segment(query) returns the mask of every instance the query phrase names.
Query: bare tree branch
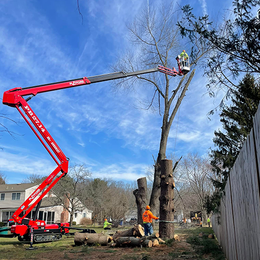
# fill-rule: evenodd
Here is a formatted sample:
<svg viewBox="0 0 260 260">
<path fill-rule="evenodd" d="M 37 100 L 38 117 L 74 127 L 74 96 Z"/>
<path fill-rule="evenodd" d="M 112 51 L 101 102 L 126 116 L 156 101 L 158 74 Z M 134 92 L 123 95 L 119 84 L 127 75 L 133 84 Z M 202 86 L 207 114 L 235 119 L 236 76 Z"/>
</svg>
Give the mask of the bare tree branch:
<svg viewBox="0 0 260 260">
<path fill-rule="evenodd" d="M 77 0 L 77 8 L 80 15 L 82 19 L 82 26 L 83 24 L 83 16 L 80 10 L 79 1 L 80 0 Z"/>
</svg>

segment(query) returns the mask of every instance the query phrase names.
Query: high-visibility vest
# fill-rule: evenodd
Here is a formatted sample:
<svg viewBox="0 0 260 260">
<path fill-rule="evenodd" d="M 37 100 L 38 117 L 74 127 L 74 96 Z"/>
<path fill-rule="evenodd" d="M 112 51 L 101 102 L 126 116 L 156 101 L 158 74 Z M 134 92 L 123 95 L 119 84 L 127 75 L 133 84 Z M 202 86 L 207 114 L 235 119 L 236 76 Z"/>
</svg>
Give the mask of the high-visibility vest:
<svg viewBox="0 0 260 260">
<path fill-rule="evenodd" d="M 103 227 L 104 228 L 108 227 L 108 226 L 112 224 L 107 221 L 105 221 Z"/>
<path fill-rule="evenodd" d="M 182 52 L 180 55 L 180 57 L 188 58 L 189 57 L 187 53 L 186 52 Z"/>
<path fill-rule="evenodd" d="M 154 216 L 151 211 L 147 210 L 143 213 L 142 217 L 143 221 L 143 223 L 152 223 L 152 219 L 158 219 L 158 217 Z"/>
</svg>

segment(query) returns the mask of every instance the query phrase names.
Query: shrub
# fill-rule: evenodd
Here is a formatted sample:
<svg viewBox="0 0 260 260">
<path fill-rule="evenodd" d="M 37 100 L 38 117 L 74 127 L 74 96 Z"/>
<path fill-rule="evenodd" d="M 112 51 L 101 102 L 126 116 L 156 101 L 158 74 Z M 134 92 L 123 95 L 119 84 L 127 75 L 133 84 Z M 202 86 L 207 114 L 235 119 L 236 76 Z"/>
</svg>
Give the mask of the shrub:
<svg viewBox="0 0 260 260">
<path fill-rule="evenodd" d="M 80 220 L 80 224 L 83 225 L 92 225 L 92 220 L 87 218 L 83 218 Z"/>
</svg>

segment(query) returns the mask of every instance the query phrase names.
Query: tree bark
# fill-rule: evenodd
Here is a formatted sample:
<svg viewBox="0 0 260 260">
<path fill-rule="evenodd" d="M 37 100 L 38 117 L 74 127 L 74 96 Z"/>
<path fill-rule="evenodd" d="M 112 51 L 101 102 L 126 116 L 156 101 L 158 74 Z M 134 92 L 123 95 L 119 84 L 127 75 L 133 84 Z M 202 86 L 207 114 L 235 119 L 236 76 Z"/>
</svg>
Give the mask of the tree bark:
<svg viewBox="0 0 260 260">
<path fill-rule="evenodd" d="M 107 245 L 111 240 L 112 242 L 112 237 L 104 235 L 100 233 L 99 234 L 95 233 L 82 233 L 76 232 L 74 236 L 74 241 L 75 245 L 79 245 L 86 244 L 90 245 L 94 244 Z"/>
<path fill-rule="evenodd" d="M 120 237 L 143 237 L 144 235 L 144 229 L 141 225 L 137 224 L 138 225 L 134 225 L 134 227 L 130 229 L 123 231 L 116 231 L 116 232 L 113 236 L 113 240 L 115 241 Z"/>
<path fill-rule="evenodd" d="M 116 246 L 141 246 L 142 244 L 145 240 L 145 239 L 133 237 L 119 237 L 116 241 Z"/>
<path fill-rule="evenodd" d="M 160 201 L 160 216 L 159 231 L 160 237 L 169 239 L 174 238 L 174 202 L 173 204 L 174 196 L 174 187 L 175 187 L 173 178 L 172 169 L 173 169 L 171 160 L 162 160 L 161 163 L 161 195 L 159 199 Z"/>
<path fill-rule="evenodd" d="M 152 235 L 148 236 L 146 236 L 146 239 L 151 240 L 151 239 L 155 239 L 159 238 L 159 233 L 153 233 Z"/>
<path fill-rule="evenodd" d="M 146 205 L 147 205 L 147 181 L 145 177 L 137 179 L 138 189 L 134 190 L 133 193 L 136 199 L 137 208 L 138 224 L 142 224 L 142 214 L 144 213 Z"/>
</svg>

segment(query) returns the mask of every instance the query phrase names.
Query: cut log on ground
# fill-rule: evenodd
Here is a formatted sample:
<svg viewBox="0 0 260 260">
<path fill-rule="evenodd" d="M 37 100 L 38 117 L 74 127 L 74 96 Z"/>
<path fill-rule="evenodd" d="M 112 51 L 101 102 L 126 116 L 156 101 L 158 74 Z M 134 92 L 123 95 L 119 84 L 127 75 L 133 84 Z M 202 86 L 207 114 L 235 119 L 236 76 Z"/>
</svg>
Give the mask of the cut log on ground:
<svg viewBox="0 0 260 260">
<path fill-rule="evenodd" d="M 209 233 L 208 238 L 213 239 L 214 239 L 214 234 L 210 234 Z"/>
<path fill-rule="evenodd" d="M 145 240 L 141 238 L 129 237 L 118 237 L 116 240 L 116 246 L 129 246 L 133 247 L 137 246 L 141 246 L 142 244 Z"/>
<path fill-rule="evenodd" d="M 150 240 L 144 240 L 142 244 L 142 246 L 150 248 L 153 246 L 153 242 Z"/>
<path fill-rule="evenodd" d="M 120 237 L 143 237 L 144 235 L 144 229 L 141 225 L 137 224 L 138 225 L 134 225 L 133 228 L 127 229 L 129 230 L 121 231 L 116 231 L 116 232 L 113 236 L 113 240 L 115 241 Z"/>
<path fill-rule="evenodd" d="M 159 238 L 159 233 L 153 233 L 152 235 L 148 236 L 146 236 L 146 239 L 150 240 L 155 238 Z"/>
<path fill-rule="evenodd" d="M 80 233 L 76 232 L 74 236 L 74 241 L 75 245 L 87 245 L 85 244 L 91 245 L 93 244 L 106 245 L 110 242 L 112 241 L 112 237 L 106 235 L 99 233 L 101 234 L 93 233 Z"/>
<path fill-rule="evenodd" d="M 115 246 L 116 248 L 116 244 L 117 243 L 114 242 L 110 243 L 110 247 L 114 248 Z"/>
<path fill-rule="evenodd" d="M 160 238 L 157 238 L 160 244 L 165 244 L 165 241 Z"/>
<path fill-rule="evenodd" d="M 154 247 L 159 246 L 159 242 L 158 239 L 153 239 L 149 241 L 152 241 L 152 246 Z"/>
<path fill-rule="evenodd" d="M 178 236 L 180 235 L 174 235 L 175 242 L 176 241 L 181 241 L 180 237 Z"/>
</svg>

